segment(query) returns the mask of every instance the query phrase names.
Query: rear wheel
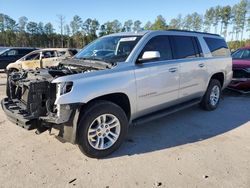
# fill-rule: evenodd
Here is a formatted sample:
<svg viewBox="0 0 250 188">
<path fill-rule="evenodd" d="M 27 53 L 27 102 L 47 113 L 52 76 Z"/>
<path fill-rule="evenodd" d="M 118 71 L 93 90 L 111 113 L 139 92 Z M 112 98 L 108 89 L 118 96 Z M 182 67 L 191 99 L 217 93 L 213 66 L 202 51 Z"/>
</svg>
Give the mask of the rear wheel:
<svg viewBox="0 0 250 188">
<path fill-rule="evenodd" d="M 210 111 L 215 110 L 217 108 L 220 101 L 221 95 L 221 85 L 219 81 L 215 79 L 212 79 L 210 82 L 206 92 L 200 104 L 203 109 Z"/>
<path fill-rule="evenodd" d="M 125 113 L 120 107 L 113 103 L 106 101 L 96 101 L 87 107 L 87 108 L 80 119 L 78 126 L 78 136 L 77 140 L 79 147 L 83 153 L 90 157 L 97 158 L 101 158 L 106 156 L 118 149 L 125 137 L 128 129 L 128 121 Z"/>
</svg>

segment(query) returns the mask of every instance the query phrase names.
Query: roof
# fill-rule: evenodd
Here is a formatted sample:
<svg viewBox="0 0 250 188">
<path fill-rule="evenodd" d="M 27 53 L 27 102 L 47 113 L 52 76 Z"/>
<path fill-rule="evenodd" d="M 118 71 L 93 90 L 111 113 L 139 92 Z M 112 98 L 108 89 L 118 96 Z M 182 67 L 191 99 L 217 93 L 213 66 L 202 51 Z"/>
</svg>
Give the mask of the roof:
<svg viewBox="0 0 250 188">
<path fill-rule="evenodd" d="M 143 30 L 143 31 L 133 32 L 124 32 L 116 33 L 108 35 L 109 36 L 142 36 L 151 31 Z"/>
<path fill-rule="evenodd" d="M 202 32 L 194 31 L 185 30 L 173 29 L 168 29 L 170 30 L 166 30 L 169 31 L 182 32 L 189 33 L 200 34 L 207 35 L 211 35 L 220 37 L 220 35 L 206 32 Z"/>
<path fill-rule="evenodd" d="M 207 36 L 217 37 L 221 37 L 220 35 L 216 34 L 208 33 L 204 32 L 200 32 L 184 30 L 177 30 L 172 29 L 168 30 L 146 30 L 135 32 L 125 32 L 117 33 L 109 35 L 107 36 L 142 36 L 149 33 L 157 33 L 161 34 L 159 33 L 171 34 L 176 33 L 185 35 L 184 34 L 198 35 Z"/>
</svg>

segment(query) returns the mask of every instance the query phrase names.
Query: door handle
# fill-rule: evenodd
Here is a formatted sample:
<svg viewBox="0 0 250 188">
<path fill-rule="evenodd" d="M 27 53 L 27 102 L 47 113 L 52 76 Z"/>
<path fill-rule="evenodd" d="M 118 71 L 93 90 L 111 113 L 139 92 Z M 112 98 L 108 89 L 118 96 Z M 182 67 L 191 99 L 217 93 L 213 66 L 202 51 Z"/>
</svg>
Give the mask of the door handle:
<svg viewBox="0 0 250 188">
<path fill-rule="evenodd" d="M 203 68 L 205 66 L 204 63 L 200 63 L 198 66 L 201 68 Z"/>
<path fill-rule="evenodd" d="M 177 68 L 171 68 L 170 67 L 169 72 L 173 73 L 177 71 Z"/>
</svg>

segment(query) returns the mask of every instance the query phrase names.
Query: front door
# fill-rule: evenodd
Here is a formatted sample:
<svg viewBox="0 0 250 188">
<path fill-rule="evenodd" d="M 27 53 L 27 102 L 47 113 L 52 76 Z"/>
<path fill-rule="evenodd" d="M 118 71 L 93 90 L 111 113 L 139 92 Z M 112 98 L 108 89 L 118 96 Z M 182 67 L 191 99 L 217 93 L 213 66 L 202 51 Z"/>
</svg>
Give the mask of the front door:
<svg viewBox="0 0 250 188">
<path fill-rule="evenodd" d="M 172 60 L 172 53 L 170 45 L 168 36 L 158 36 L 151 38 L 144 48 L 141 53 L 140 58 L 145 51 L 157 51 L 161 54 L 159 59 L 151 60 L 137 64 L 136 63 L 135 73 L 137 89 L 137 111 L 139 116 L 167 107 L 171 105 L 175 104 L 178 98 L 179 86 L 179 65 L 176 61 Z"/>
<path fill-rule="evenodd" d="M 22 64 L 22 69 L 33 69 L 40 68 L 40 64 L 41 58 L 40 52 L 37 52 L 33 53 L 29 55 L 28 55 L 23 59 Z"/>
</svg>

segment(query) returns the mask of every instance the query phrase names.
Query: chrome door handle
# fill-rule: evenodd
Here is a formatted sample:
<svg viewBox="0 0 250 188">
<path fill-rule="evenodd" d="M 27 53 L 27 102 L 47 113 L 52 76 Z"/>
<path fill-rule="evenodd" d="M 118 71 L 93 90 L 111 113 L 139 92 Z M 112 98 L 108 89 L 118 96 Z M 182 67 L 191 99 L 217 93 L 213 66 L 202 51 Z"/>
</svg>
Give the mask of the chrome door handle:
<svg viewBox="0 0 250 188">
<path fill-rule="evenodd" d="M 177 71 L 177 68 L 171 68 L 170 67 L 169 72 L 173 73 Z"/>
<path fill-rule="evenodd" d="M 204 63 L 200 63 L 198 66 L 201 68 L 205 66 Z"/>
</svg>

